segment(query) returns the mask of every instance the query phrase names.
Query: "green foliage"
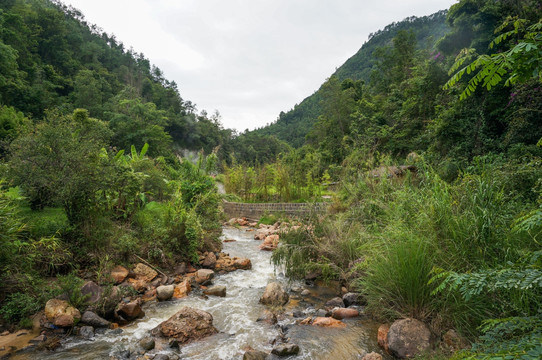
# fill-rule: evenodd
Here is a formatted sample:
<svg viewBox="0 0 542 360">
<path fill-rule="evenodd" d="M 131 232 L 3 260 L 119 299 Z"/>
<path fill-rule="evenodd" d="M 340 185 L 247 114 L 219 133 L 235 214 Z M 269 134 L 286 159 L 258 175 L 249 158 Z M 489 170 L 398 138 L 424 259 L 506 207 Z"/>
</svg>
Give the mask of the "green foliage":
<svg viewBox="0 0 542 360">
<path fill-rule="evenodd" d="M 75 274 L 75 271 L 66 275 L 61 275 L 57 276 L 59 288 L 58 292 L 61 294 L 66 296 L 70 305 L 81 310 L 82 310 L 86 307 L 88 299 L 90 296 L 89 294 L 85 295 L 81 294 L 81 289 L 84 283 L 84 281 Z"/>
<path fill-rule="evenodd" d="M 449 75 L 455 73 L 445 85 L 443 89 L 449 89 L 461 80 L 464 75 L 478 71 L 469 81 L 460 96 L 461 101 L 471 96 L 480 84 L 489 91 L 503 80 L 506 74 L 505 86 L 513 85 L 519 82 L 525 82 L 531 78 L 542 79 L 540 72 L 540 58 L 542 54 L 542 21 L 526 27 L 528 21 L 524 19 L 508 19 L 494 31 L 498 33 L 509 25 L 513 24 L 513 29 L 496 36 L 489 45 L 490 50 L 497 45 L 504 43 L 507 38 L 516 37 L 517 42 L 509 50 L 490 55 L 480 55 L 468 65 L 459 69 L 464 63 L 475 55 L 475 49 L 465 49 L 457 56 L 455 64 L 450 68 Z M 522 37 L 518 40 L 520 33 Z"/>
<path fill-rule="evenodd" d="M 22 322 L 27 318 L 40 310 L 42 305 L 40 301 L 34 297 L 26 293 L 15 292 L 17 293 L 10 294 L 6 301 L 5 301 L 0 309 L 0 315 L 6 320 L 12 323 Z"/>
</svg>

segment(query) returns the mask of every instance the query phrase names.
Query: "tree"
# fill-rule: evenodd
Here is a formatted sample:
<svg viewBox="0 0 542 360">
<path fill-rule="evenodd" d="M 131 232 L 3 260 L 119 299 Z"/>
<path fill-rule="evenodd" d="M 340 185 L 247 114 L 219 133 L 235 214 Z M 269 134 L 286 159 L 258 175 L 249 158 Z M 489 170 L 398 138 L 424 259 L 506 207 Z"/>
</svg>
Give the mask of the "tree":
<svg viewBox="0 0 542 360">
<path fill-rule="evenodd" d="M 504 80 L 506 86 L 523 83 L 532 78 L 537 79 L 542 82 L 542 20 L 529 26 L 526 20 L 509 18 L 495 30 L 495 34 L 500 32 L 510 25 L 513 25 L 513 29 L 503 33 L 494 38 L 489 46 L 490 50 L 504 42 L 507 39 L 515 36 L 519 39 L 516 44 L 508 44 L 509 49 L 489 55 L 479 55 L 469 64 L 465 66 L 462 65 L 476 56 L 476 50 L 471 48 L 462 50 L 450 70 L 449 75 L 454 74 L 444 86 L 444 89 L 449 89 L 459 82 L 464 76 L 476 72 L 471 78 L 460 95 L 460 99 L 463 100 L 472 95 L 479 86 L 485 87 L 488 91 Z"/>
<path fill-rule="evenodd" d="M 104 122 L 89 117 L 86 110 L 78 109 L 70 116 L 60 116 L 51 112 L 45 122 L 39 123 L 33 131 L 16 139 L 11 145 L 10 170 L 17 184 L 21 186 L 29 200 L 32 208 L 39 209 L 47 205 L 62 205 L 71 224 L 80 224 L 95 210 L 98 201 L 96 197 L 99 190 L 107 187 L 107 173 L 110 169 L 101 153 L 101 149 L 107 146 L 111 133 L 107 126 Z"/>
</svg>

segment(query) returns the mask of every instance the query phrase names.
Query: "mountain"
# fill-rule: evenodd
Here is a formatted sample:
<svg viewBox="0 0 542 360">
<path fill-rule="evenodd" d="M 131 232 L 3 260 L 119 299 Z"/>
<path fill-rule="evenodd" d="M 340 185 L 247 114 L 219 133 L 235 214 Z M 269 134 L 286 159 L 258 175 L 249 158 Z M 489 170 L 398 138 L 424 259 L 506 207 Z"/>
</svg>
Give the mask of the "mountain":
<svg viewBox="0 0 542 360">
<path fill-rule="evenodd" d="M 368 41 L 360 48 L 358 52 L 346 61 L 342 66 L 337 69 L 333 75 L 342 80 L 349 78 L 355 80 L 361 80 L 367 83 L 376 64 L 375 50 L 392 45 L 393 39 L 400 30 L 412 31 L 416 37 L 418 49 L 427 50 L 434 50 L 438 40 L 448 33 L 450 29 L 446 22 L 447 10 L 442 10 L 429 16 L 419 17 L 412 16 L 399 22 L 395 22 L 376 32 L 369 35 Z M 321 88 L 287 112 L 281 112 L 276 122 L 253 132 L 262 135 L 273 135 L 295 147 L 301 147 L 305 142 L 305 138 L 321 113 L 320 100 L 321 102 Z"/>
</svg>

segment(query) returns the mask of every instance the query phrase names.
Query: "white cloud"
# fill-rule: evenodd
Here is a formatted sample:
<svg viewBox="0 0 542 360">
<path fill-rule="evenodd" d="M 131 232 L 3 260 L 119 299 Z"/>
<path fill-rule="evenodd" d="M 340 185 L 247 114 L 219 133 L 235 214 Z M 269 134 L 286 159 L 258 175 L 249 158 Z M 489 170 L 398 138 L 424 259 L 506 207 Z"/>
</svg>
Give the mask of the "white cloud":
<svg viewBox="0 0 542 360">
<path fill-rule="evenodd" d="M 375 32 L 390 23 L 412 15 L 424 16 L 449 7 L 455 0 L 384 0 L 376 1 L 342 0 L 116 0 L 66 0 L 66 2 L 81 10 L 89 21 L 116 35 L 125 45 L 145 54 L 152 62 L 163 70 L 167 78 L 177 82 L 182 97 L 197 104 L 199 109 L 220 111 L 225 126 L 241 130 L 262 126 L 275 120 L 280 112 L 288 110 L 314 92 L 328 76 L 358 50 L 371 32 Z"/>
</svg>

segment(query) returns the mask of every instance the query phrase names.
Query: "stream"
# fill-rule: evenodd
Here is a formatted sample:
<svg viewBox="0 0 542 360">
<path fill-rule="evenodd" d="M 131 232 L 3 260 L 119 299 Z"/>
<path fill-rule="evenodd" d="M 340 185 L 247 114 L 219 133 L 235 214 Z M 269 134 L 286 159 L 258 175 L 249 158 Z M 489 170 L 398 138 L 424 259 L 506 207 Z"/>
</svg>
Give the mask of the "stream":
<svg viewBox="0 0 542 360">
<path fill-rule="evenodd" d="M 260 242 L 253 240 L 253 232 L 248 232 L 244 229 L 225 227 L 223 231 L 222 239 L 233 239 L 237 241 L 225 243 L 223 251 L 233 256 L 246 257 L 252 261 L 252 270 L 239 270 L 215 277 L 212 284 L 226 286 L 228 295 L 224 298 L 210 296 L 205 300 L 199 292 L 194 291 L 187 297 L 179 300 L 160 302 L 150 302 L 144 305 L 145 317 L 117 330 L 107 330 L 101 334 L 97 334 L 92 341 L 73 338 L 64 343 L 62 347 L 52 352 L 31 350 L 22 352 L 11 358 L 16 359 L 107 359 L 129 351 L 133 353 L 139 350 L 138 340 L 149 335 L 149 331 L 174 314 L 184 305 L 204 310 L 212 314 L 214 319 L 214 325 L 221 333 L 184 346 L 179 349 L 169 349 L 158 352 L 154 351 L 146 354 L 160 353 L 175 354 L 182 359 L 241 359 L 247 346 L 268 352 L 272 349 L 271 341 L 280 334 L 280 327 L 256 321 L 266 307 L 258 303 L 267 283 L 279 280 L 287 289 L 306 288 L 312 293 L 306 297 L 301 297 L 298 293 L 290 291 L 291 299 L 285 310 L 285 316 L 279 318 L 279 325 L 290 327 L 286 335 L 292 343 L 298 344 L 301 350 L 296 359 L 327 359 L 340 360 L 361 359 L 366 352 L 381 352 L 376 343 L 377 324 L 363 317 L 355 319 L 343 320 L 347 325 L 345 329 L 328 328 L 306 325 L 292 325 L 296 319 L 291 316 L 292 310 L 300 310 L 311 316 L 328 300 L 336 295 L 336 290 L 322 286 L 307 286 L 301 282 L 289 282 L 282 274 L 278 274 L 270 262 L 271 253 L 259 250 Z"/>
</svg>

